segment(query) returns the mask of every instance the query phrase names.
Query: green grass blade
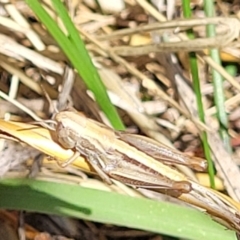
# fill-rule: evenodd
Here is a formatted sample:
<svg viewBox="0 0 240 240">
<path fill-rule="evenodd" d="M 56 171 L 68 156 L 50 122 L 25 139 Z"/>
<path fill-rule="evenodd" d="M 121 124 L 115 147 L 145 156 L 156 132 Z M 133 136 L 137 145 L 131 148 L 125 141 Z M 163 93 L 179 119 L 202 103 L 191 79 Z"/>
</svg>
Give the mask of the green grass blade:
<svg viewBox="0 0 240 240">
<path fill-rule="evenodd" d="M 193 82 L 193 86 L 196 97 L 197 102 L 198 114 L 200 119 L 204 124 L 205 122 L 205 115 L 202 101 L 202 97 L 200 83 L 198 67 L 197 57 L 196 53 L 192 52 L 190 53 L 189 54 L 189 58 L 191 71 Z M 206 158 L 208 163 L 208 170 L 211 188 L 215 188 L 214 175 L 215 175 L 214 166 L 211 156 L 211 151 L 208 143 L 207 134 L 208 133 L 204 132 L 201 135 L 202 142 L 205 155 Z M 183 9 L 184 17 L 187 18 L 191 18 L 192 13 L 191 10 L 190 4 L 190 0 L 182 0 Z M 194 36 L 192 29 L 188 30 L 188 37 L 191 39 L 195 38 L 194 37 Z"/>
<path fill-rule="evenodd" d="M 124 125 L 119 117 L 115 108 L 111 103 L 107 94 L 104 86 L 96 69 L 93 65 L 90 57 L 85 47 L 84 43 L 80 37 L 69 16 L 61 1 L 57 0 L 53 0 L 57 11 L 63 22 L 68 30 L 69 36 L 66 36 L 61 30 L 53 19 L 52 19 L 39 2 L 38 0 L 25 0 L 29 6 L 40 20 L 46 27 L 51 34 L 69 59 L 80 75 L 88 87 L 94 94 L 97 102 L 115 129 L 122 130 L 124 129 Z"/>
<path fill-rule="evenodd" d="M 104 223 L 108 223 L 165 234 L 177 237 L 195 240 L 203 239 L 206 240 L 236 240 L 235 233 L 215 222 L 208 216 L 196 210 L 168 203 L 154 201 L 147 199 L 131 197 L 114 193 L 85 188 L 75 185 L 52 183 L 44 181 L 39 181 L 31 179 L 9 179 L 0 181 L 0 190 L 1 194 L 0 201 L 0 208 L 22 210 L 61 215 L 74 217 Z"/>
<path fill-rule="evenodd" d="M 214 100 L 216 107 L 218 120 L 220 124 L 220 133 L 225 147 L 227 151 L 231 153 L 232 151 L 229 134 L 228 133 L 228 118 L 227 114 L 225 110 L 225 100 L 223 82 L 223 78 L 221 74 L 217 71 L 214 69 L 212 69 L 212 74 L 214 90 Z M 207 17 L 214 17 L 215 10 L 215 6 L 214 1 L 210 0 L 204 0 L 204 10 Z M 221 65 L 221 61 L 219 51 L 218 49 L 210 49 L 210 55 L 215 62 L 220 65 Z M 210 24 L 207 27 L 207 36 L 209 37 L 213 37 L 216 35 L 215 26 Z"/>
</svg>

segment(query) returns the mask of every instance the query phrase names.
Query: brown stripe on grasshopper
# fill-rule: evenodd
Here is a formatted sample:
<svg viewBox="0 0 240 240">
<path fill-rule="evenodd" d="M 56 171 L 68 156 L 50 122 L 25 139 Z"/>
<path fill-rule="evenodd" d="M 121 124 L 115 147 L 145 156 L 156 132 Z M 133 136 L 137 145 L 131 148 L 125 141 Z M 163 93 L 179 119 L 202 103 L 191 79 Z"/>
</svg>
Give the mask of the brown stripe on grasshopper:
<svg viewBox="0 0 240 240">
<path fill-rule="evenodd" d="M 207 164 L 206 160 L 196 157 L 189 156 L 185 154 L 170 148 L 165 145 L 158 142 L 152 139 L 143 136 L 131 134 L 121 133 L 119 133 L 119 137 L 124 141 L 135 147 L 139 150 L 144 152 L 150 156 L 157 160 L 165 163 L 166 164 L 176 164 L 185 165 L 190 167 L 198 171 L 202 171 L 206 170 L 207 166 Z"/>
<path fill-rule="evenodd" d="M 121 182 L 125 184 L 134 188 L 141 188 L 151 190 L 172 196 L 173 197 L 178 197 L 182 194 L 185 193 L 189 193 L 191 190 L 191 185 L 190 183 L 186 181 L 182 181 L 176 182 L 172 184 L 172 187 L 169 187 L 165 185 L 160 185 L 148 184 L 145 182 L 137 180 L 132 180 L 131 178 L 118 175 L 111 174 L 112 178 Z"/>
<path fill-rule="evenodd" d="M 114 179 L 118 180 L 126 184 L 134 187 L 158 190 L 160 191 L 165 190 L 173 190 L 180 195 L 183 193 L 187 193 L 191 191 L 191 184 L 187 181 L 175 181 L 161 174 L 153 169 L 146 166 L 133 159 L 132 159 L 125 155 L 118 153 L 121 155 L 122 159 L 117 162 L 114 167 L 107 171 L 107 174 Z M 105 159 L 105 165 L 102 166 L 104 170 L 108 163 L 106 162 L 107 156 Z"/>
</svg>

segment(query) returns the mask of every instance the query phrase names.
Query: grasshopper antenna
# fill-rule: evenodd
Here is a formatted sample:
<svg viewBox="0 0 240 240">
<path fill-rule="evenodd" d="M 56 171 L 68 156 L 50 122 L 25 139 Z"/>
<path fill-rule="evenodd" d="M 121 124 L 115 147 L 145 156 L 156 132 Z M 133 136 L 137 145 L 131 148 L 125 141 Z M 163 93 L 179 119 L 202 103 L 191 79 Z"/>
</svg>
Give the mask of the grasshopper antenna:
<svg viewBox="0 0 240 240">
<path fill-rule="evenodd" d="M 41 125 L 41 126 L 46 128 L 50 130 L 55 130 L 55 128 L 51 126 L 47 125 L 50 124 L 55 125 L 56 127 L 56 122 L 54 120 L 50 119 L 48 120 L 35 121 L 29 122 L 32 124 L 37 125 Z"/>
<path fill-rule="evenodd" d="M 52 100 L 46 90 L 42 84 L 40 85 L 44 95 L 46 98 L 50 106 L 54 111 L 54 113 L 59 113 L 59 112 L 55 105 L 54 105 Z"/>
</svg>

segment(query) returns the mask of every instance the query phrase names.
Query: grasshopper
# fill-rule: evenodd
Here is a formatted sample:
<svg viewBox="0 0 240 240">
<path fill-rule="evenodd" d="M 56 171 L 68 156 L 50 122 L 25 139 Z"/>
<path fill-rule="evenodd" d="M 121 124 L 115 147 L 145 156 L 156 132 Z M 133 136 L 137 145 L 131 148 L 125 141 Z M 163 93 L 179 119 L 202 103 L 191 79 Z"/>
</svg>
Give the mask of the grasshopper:
<svg viewBox="0 0 240 240">
<path fill-rule="evenodd" d="M 230 228 L 240 232 L 240 214 L 237 208 L 227 200 L 208 189 L 203 187 L 192 181 L 172 167 L 173 164 L 187 165 L 196 170 L 204 170 L 208 167 L 206 160 L 196 157 L 192 157 L 177 151 L 146 137 L 114 130 L 98 122 L 88 118 L 81 114 L 71 111 L 61 111 L 55 115 L 57 139 L 63 147 L 73 149 L 76 151 L 72 157 L 62 164 L 64 166 L 70 164 L 80 155 L 85 156 L 91 165 L 104 181 L 111 184 L 113 179 L 120 181 L 127 185 L 137 188 L 142 188 L 161 192 L 172 196 L 178 198 L 183 201 L 199 207 L 205 210 L 216 220 Z"/>
<path fill-rule="evenodd" d="M 76 152 L 72 157 L 62 164 L 63 167 L 71 163 L 80 155 L 85 156 L 94 169 L 104 181 L 111 185 L 111 179 L 118 180 L 128 185 L 138 188 L 142 188 L 160 190 L 168 190 L 176 194 L 187 193 L 191 191 L 191 184 L 185 176 L 174 169 L 171 165 L 176 164 L 186 165 L 198 170 L 206 170 L 207 164 L 205 160 L 195 157 L 191 157 L 183 153 L 181 153 L 155 141 L 146 137 L 119 131 L 116 131 L 105 125 L 88 118 L 81 114 L 71 111 L 61 111 L 55 115 L 56 127 L 56 134 L 59 142 L 65 149 L 74 149 Z"/>
</svg>

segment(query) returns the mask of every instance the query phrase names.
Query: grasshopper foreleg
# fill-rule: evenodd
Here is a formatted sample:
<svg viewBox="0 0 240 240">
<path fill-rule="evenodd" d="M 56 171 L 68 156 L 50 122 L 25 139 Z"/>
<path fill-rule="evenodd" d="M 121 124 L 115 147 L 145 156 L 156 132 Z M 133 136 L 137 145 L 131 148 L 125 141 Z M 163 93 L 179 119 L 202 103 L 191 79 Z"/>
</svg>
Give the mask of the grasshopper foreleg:
<svg viewBox="0 0 240 240">
<path fill-rule="evenodd" d="M 101 161 L 101 157 L 100 156 L 96 154 L 95 156 L 88 156 L 88 160 L 91 165 L 98 174 L 102 179 L 104 181 L 108 184 L 111 185 L 112 183 L 111 179 L 109 177 L 101 168 L 99 162 Z"/>
<path fill-rule="evenodd" d="M 56 160 L 59 166 L 65 168 L 66 167 L 76 160 L 80 155 L 80 153 L 76 151 L 73 156 L 66 160 L 62 163 L 63 162 L 59 162 L 59 160 Z"/>
<path fill-rule="evenodd" d="M 100 159 L 104 158 L 103 153 L 99 153 L 97 149 L 93 146 L 88 143 L 88 148 L 82 147 L 81 143 L 76 146 L 76 150 L 82 155 L 86 156 L 87 159 L 93 168 L 98 174 L 106 183 L 111 185 L 112 183 L 112 182 L 108 175 L 103 171 L 102 166 L 102 160 Z M 86 145 L 86 141 L 85 139 L 85 143 Z M 84 144 L 83 145 L 84 147 Z"/>
</svg>

